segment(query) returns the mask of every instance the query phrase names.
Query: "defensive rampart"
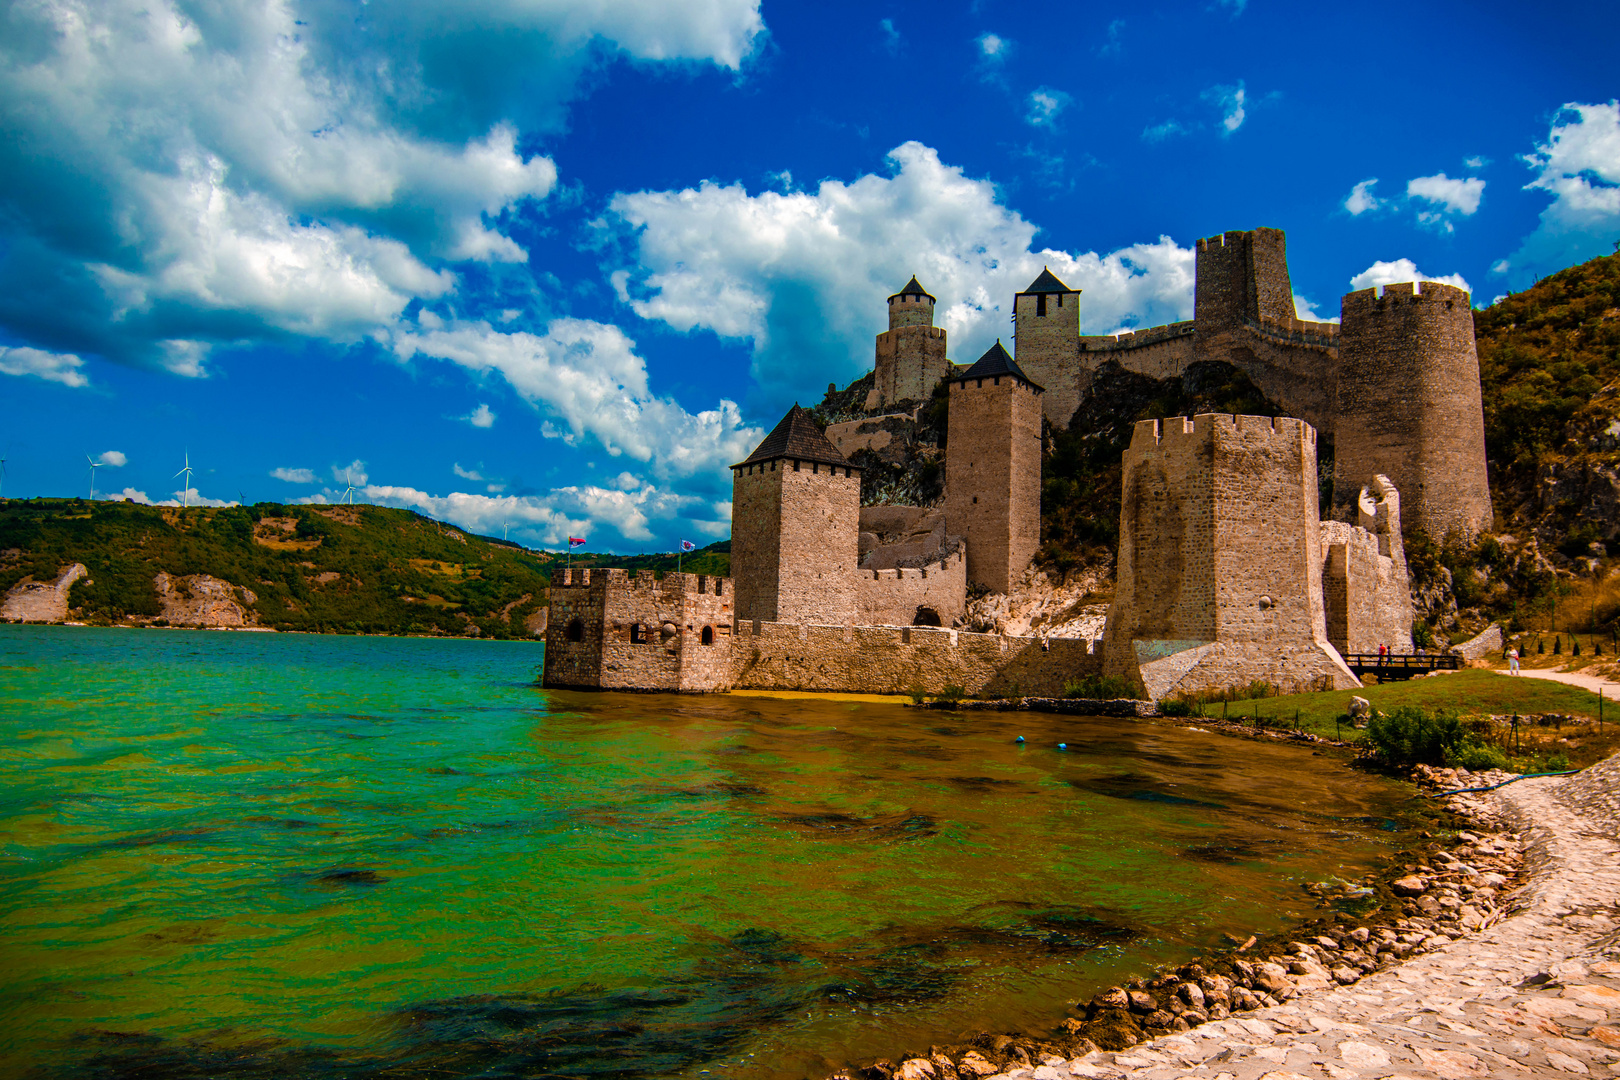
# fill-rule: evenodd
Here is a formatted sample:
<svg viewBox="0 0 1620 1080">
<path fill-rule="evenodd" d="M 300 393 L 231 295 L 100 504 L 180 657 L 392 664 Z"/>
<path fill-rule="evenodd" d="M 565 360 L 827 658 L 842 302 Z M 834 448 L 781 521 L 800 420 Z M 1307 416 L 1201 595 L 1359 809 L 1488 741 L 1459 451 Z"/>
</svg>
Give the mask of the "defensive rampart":
<svg viewBox="0 0 1620 1080">
<path fill-rule="evenodd" d="M 953 552 L 932 565 L 886 569 L 862 569 L 857 571 L 858 623 L 864 626 L 900 626 L 923 625 L 947 626 L 964 611 L 967 586 L 966 553 L 959 545 Z"/>
<path fill-rule="evenodd" d="M 1387 477 L 1377 476 L 1369 487 L 1362 490 L 1358 503 L 1359 526 L 1333 520 L 1321 522 L 1324 602 L 1328 640 L 1342 653 L 1371 653 L 1386 645 L 1392 652 L 1405 653 L 1412 650 L 1411 630 L 1414 616 L 1401 527 L 1399 494 Z"/>
<path fill-rule="evenodd" d="M 631 575 L 623 569 L 563 570 L 552 583 L 543 676 L 543 686 L 584 689 L 653 690 L 692 692 L 729 689 L 731 675 L 733 614 L 730 579 L 690 574 L 665 574 L 660 581 L 650 570 Z"/>
<path fill-rule="evenodd" d="M 1068 682 L 1101 669 L 1099 644 L 1085 639 L 1039 639 L 916 627 L 841 627 L 752 622 L 739 623 L 735 649 L 737 664 L 734 684 L 737 688 L 892 694 L 903 694 L 915 689 L 934 694 L 953 684 L 972 694 L 986 693 L 1009 696 L 1061 696 Z"/>
</svg>

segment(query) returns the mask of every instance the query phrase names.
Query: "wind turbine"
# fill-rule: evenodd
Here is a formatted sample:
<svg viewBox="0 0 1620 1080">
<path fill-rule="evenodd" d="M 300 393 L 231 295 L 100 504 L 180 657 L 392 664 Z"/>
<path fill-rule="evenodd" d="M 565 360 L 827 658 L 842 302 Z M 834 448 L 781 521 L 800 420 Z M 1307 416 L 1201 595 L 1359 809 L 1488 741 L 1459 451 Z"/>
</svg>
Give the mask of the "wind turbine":
<svg viewBox="0 0 1620 1080">
<path fill-rule="evenodd" d="M 86 453 L 86 458 L 89 465 L 90 487 L 89 501 L 94 501 L 95 489 L 94 481 L 95 479 L 95 470 L 101 466 L 101 463 L 95 461 Z"/>
<path fill-rule="evenodd" d="M 6 473 L 6 458 L 0 458 L 0 498 L 3 498 L 3 483 Z"/>
<path fill-rule="evenodd" d="M 343 495 L 340 499 L 340 502 L 346 502 L 353 505 L 353 493 L 357 490 L 352 483 L 352 468 L 346 470 L 346 480 L 347 486 Z"/>
<path fill-rule="evenodd" d="M 184 507 L 189 507 L 189 492 L 191 485 L 190 476 L 193 470 L 189 463 L 189 451 L 185 452 L 185 466 L 173 476 L 178 477 L 185 474 L 185 484 L 182 494 Z"/>
</svg>

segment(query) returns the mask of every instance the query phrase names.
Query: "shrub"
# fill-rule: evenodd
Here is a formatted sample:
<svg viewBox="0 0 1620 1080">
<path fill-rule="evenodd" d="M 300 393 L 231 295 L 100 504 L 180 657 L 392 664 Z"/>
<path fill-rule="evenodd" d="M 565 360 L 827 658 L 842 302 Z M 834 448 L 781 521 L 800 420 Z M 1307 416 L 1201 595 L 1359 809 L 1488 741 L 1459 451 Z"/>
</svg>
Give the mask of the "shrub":
<svg viewBox="0 0 1620 1080">
<path fill-rule="evenodd" d="M 1509 765 L 1508 757 L 1500 748 L 1472 741 L 1446 756 L 1446 764 L 1452 767 L 1458 767 L 1472 771 L 1482 771 L 1498 769 L 1507 769 Z"/>
<path fill-rule="evenodd" d="M 950 684 L 943 687 L 938 693 L 934 695 L 934 699 L 952 705 L 956 704 L 966 697 L 966 691 L 961 685 Z"/>
<path fill-rule="evenodd" d="M 1102 700 L 1133 697 L 1133 687 L 1127 680 L 1114 676 L 1093 674 L 1065 682 L 1063 697 L 1073 699 L 1098 699 Z"/>
<path fill-rule="evenodd" d="M 1192 715 L 1194 708 L 1193 702 L 1178 697 L 1162 699 L 1158 705 L 1160 714 L 1169 717 L 1184 717 Z"/>
<path fill-rule="evenodd" d="M 919 705 L 923 704 L 926 699 L 927 695 L 926 691 L 917 683 L 913 683 L 907 688 L 906 693 L 913 704 Z M 755 651 L 756 660 L 758 655 L 758 650 Z"/>
<path fill-rule="evenodd" d="M 1402 706 L 1389 713 L 1375 712 L 1368 722 L 1367 743 L 1388 765 L 1407 766 L 1417 764 L 1440 765 L 1445 763 L 1449 754 L 1455 754 L 1472 741 L 1464 725 L 1454 712 L 1444 711 L 1432 713 L 1414 706 Z"/>
<path fill-rule="evenodd" d="M 1415 647 L 1428 648 L 1433 646 L 1434 642 L 1433 632 L 1430 626 L 1424 620 L 1417 620 L 1413 622 L 1412 637 Z"/>
</svg>

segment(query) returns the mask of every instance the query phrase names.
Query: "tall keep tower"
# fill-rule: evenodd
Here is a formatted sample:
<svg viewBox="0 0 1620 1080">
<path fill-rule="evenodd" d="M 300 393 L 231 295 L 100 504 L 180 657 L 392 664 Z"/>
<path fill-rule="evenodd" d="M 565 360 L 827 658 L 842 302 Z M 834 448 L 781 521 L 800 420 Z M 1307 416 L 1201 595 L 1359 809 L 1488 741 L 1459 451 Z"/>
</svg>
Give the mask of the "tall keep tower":
<svg viewBox="0 0 1620 1080">
<path fill-rule="evenodd" d="M 876 336 L 875 357 L 875 406 L 884 407 L 903 401 L 917 401 L 929 398 L 937 384 L 949 371 L 946 330 L 933 325 L 935 298 L 926 292 L 914 276 L 900 292 L 889 297 L 889 330 Z"/>
<path fill-rule="evenodd" d="M 969 581 L 1006 594 L 1033 557 L 1040 541 L 1042 388 L 1026 375 L 998 342 L 962 375 L 953 376 L 950 393 L 946 458 L 946 531 L 967 537 L 967 572 Z"/>
<path fill-rule="evenodd" d="M 1333 516 L 1344 521 L 1356 521 L 1358 497 L 1366 477 L 1383 473 L 1399 490 L 1405 523 L 1440 541 L 1453 534 L 1467 541 L 1493 524 L 1487 473 L 1479 368 L 1469 293 L 1448 285 L 1423 281 L 1354 292 L 1343 297 L 1340 360 L 1336 396 L 1336 430 Z"/>
<path fill-rule="evenodd" d="M 1285 235 L 1282 229 L 1260 228 L 1249 231 L 1232 231 L 1197 241 L 1195 292 L 1195 319 L 1199 338 L 1208 339 L 1221 331 L 1236 328 L 1246 319 L 1288 323 L 1296 317 L 1286 255 Z"/>
<path fill-rule="evenodd" d="M 807 411 L 795 405 L 746 460 L 732 466 L 734 478 L 731 566 L 737 618 L 778 622 L 847 625 L 857 618 L 856 571 L 859 538 L 860 472 L 830 443 Z"/>
<path fill-rule="evenodd" d="M 1044 267 L 1041 273 L 1024 292 L 1016 294 L 1014 302 L 1015 350 L 1019 367 L 1046 390 L 1042 402 L 1045 416 L 1058 426 L 1066 427 L 1078 406 L 1083 387 L 1081 383 L 1079 299 L 1081 290 L 1069 288 Z"/>
</svg>

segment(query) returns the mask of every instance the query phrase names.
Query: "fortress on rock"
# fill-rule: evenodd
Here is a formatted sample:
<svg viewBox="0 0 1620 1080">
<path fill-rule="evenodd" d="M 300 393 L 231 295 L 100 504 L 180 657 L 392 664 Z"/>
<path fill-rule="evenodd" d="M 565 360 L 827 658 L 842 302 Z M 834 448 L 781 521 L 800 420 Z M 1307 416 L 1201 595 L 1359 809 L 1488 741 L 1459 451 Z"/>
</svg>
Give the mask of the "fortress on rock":
<svg viewBox="0 0 1620 1080">
<path fill-rule="evenodd" d="M 1297 320 L 1281 230 L 1257 228 L 1198 241 L 1193 321 L 1113 336 L 1082 335 L 1079 293 L 1045 269 L 1014 301 L 1014 355 L 998 342 L 970 367 L 950 363 L 945 329 L 933 326 L 935 300 L 914 277 L 888 300 L 889 328 L 876 337 L 871 385 L 856 418 L 823 428 L 797 404 L 733 472 L 732 579 L 605 570 L 565 572 L 552 586 L 545 686 L 706 692 L 741 687 L 892 693 L 960 686 L 968 693 L 1052 696 L 1085 675 L 1118 675 L 1154 698 L 1267 681 L 1289 690 L 1359 686 L 1341 653 L 1411 648 L 1412 609 L 1401 522 L 1430 536 L 1470 538 L 1491 524 L 1477 358 L 1468 294 L 1433 281 L 1367 290 L 1344 296 L 1341 325 Z M 956 630 L 971 593 L 1010 593 L 1040 547 L 1042 430 L 1070 425 L 1103 363 L 1164 380 L 1203 360 L 1231 364 L 1290 417 L 1212 415 L 1140 420 L 1124 457 L 1116 592 L 1102 640 L 1019 637 Z M 926 506 L 861 506 L 862 470 L 847 455 L 913 438 L 922 409 L 944 392 L 948 399 L 943 496 Z M 1331 449 L 1333 472 L 1328 521 L 1318 503 L 1318 461 Z"/>
</svg>

